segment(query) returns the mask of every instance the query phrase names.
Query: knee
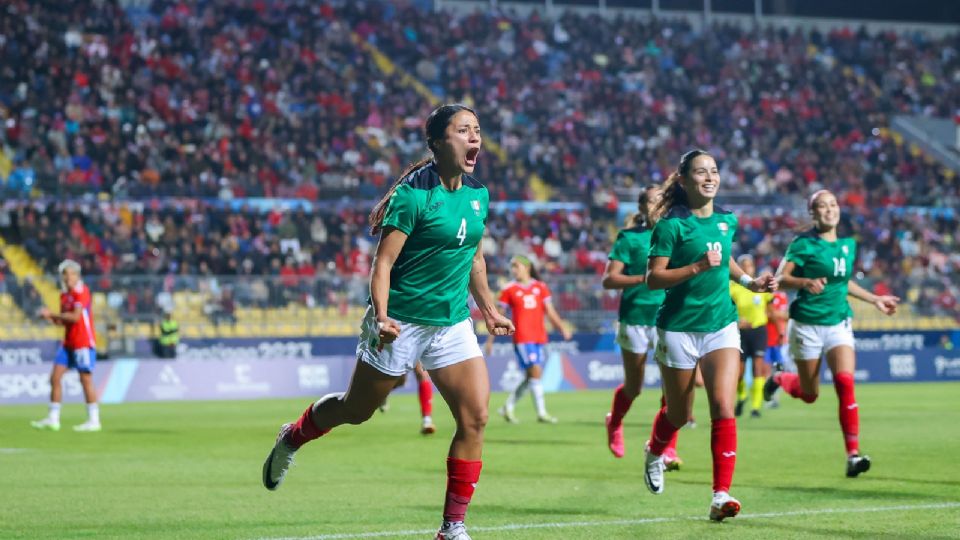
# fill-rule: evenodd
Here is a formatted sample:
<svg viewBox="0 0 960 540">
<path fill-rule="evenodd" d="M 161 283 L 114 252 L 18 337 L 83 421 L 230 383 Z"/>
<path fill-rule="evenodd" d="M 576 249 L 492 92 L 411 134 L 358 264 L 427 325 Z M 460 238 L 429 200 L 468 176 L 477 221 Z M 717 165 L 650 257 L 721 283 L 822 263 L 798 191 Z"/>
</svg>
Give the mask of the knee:
<svg viewBox="0 0 960 540">
<path fill-rule="evenodd" d="M 466 434 L 474 436 L 482 436 L 488 421 L 488 411 L 485 409 L 471 412 L 461 415 L 459 428 Z"/>
<path fill-rule="evenodd" d="M 735 404 L 734 400 L 723 399 L 710 403 L 710 411 L 711 419 L 718 419 L 735 418 Z"/>
<path fill-rule="evenodd" d="M 691 418 L 693 412 L 687 407 L 673 409 L 667 408 L 666 415 L 671 424 L 678 428 L 680 428 L 687 424 Z"/>
<path fill-rule="evenodd" d="M 348 424 L 356 425 L 364 423 L 371 418 L 377 407 L 371 408 L 365 408 L 354 406 L 352 407 L 345 407 L 342 416 L 344 422 Z"/>
<path fill-rule="evenodd" d="M 818 398 L 818 392 L 809 393 L 805 392 L 800 395 L 802 401 L 806 403 L 814 403 Z"/>
</svg>

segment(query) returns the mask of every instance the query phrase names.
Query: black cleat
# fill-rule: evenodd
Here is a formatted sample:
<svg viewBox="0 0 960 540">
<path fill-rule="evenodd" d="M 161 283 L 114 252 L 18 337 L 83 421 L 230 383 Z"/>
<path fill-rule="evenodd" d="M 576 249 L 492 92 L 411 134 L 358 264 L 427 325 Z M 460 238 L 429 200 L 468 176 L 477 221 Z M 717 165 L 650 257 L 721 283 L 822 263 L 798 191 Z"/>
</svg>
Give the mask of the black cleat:
<svg viewBox="0 0 960 540">
<path fill-rule="evenodd" d="M 776 382 L 776 376 L 779 371 L 778 371 L 772 375 L 764 381 L 763 392 L 763 397 L 764 401 L 769 402 L 773 400 L 775 394 L 780 387 L 779 383 Z"/>
<path fill-rule="evenodd" d="M 738 400 L 735 407 L 735 416 L 739 418 L 742 414 L 743 410 L 746 400 Z"/>
<path fill-rule="evenodd" d="M 865 456 L 854 455 L 847 458 L 847 462 L 846 477 L 851 478 L 857 477 L 860 474 L 868 471 L 871 466 L 871 462 L 869 456 Z"/>
</svg>

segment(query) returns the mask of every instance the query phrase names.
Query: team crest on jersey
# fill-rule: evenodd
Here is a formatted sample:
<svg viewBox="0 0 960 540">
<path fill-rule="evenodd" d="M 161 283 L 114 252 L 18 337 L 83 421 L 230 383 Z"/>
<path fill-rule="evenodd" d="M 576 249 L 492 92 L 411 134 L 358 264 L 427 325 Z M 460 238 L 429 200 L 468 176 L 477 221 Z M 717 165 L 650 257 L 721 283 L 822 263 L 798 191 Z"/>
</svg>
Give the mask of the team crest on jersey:
<svg viewBox="0 0 960 540">
<path fill-rule="evenodd" d="M 727 223 L 721 222 L 717 224 L 718 228 L 720 231 L 721 235 L 725 236 L 727 233 L 729 229 Z"/>
<path fill-rule="evenodd" d="M 849 251 L 848 246 L 844 245 L 842 247 L 842 251 L 844 255 L 848 255 Z"/>
<path fill-rule="evenodd" d="M 471 206 L 475 212 L 476 216 L 480 216 L 480 202 L 477 200 L 472 200 L 471 202 Z"/>
</svg>

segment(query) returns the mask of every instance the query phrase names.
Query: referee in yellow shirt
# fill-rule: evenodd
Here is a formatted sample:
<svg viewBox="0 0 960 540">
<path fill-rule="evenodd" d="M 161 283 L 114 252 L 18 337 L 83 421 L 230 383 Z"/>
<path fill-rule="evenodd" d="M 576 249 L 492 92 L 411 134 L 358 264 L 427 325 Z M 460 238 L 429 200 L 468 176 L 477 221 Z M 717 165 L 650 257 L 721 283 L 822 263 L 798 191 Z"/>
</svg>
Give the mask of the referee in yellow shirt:
<svg viewBox="0 0 960 540">
<path fill-rule="evenodd" d="M 744 379 L 746 362 L 752 358 L 753 379 L 751 389 L 751 417 L 760 417 L 760 410 L 763 400 L 762 391 L 769 369 L 764 360 L 767 343 L 768 304 L 773 300 L 773 293 L 756 293 L 737 283 L 730 281 L 730 293 L 738 312 L 738 325 L 741 337 L 741 357 L 740 378 L 738 386 L 738 400 L 735 410 L 736 416 L 741 416 L 747 395 Z M 738 257 L 737 262 L 748 275 L 756 275 L 756 265 L 752 255 L 745 254 Z"/>
</svg>

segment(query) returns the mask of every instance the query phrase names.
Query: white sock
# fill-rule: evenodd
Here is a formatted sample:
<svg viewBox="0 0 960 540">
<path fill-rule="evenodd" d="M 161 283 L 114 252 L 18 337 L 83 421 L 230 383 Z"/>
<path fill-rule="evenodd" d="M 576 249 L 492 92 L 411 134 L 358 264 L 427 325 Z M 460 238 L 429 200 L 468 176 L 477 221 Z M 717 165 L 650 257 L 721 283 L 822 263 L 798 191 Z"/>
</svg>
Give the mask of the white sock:
<svg viewBox="0 0 960 540">
<path fill-rule="evenodd" d="M 48 419 L 59 424 L 60 420 L 61 403 L 57 402 L 51 402 L 49 405 Z"/>
<path fill-rule="evenodd" d="M 422 422 L 424 425 L 431 424 L 432 424 L 432 418 L 430 415 L 426 415 L 422 417 Z"/>
<path fill-rule="evenodd" d="M 515 404 L 522 396 L 526 390 L 529 383 L 529 379 L 524 379 L 508 396 L 505 406 L 508 411 L 513 411 Z"/>
<path fill-rule="evenodd" d="M 536 409 L 538 416 L 542 417 L 547 415 L 545 404 L 544 393 L 541 381 L 540 379 L 530 379 L 530 387 Z"/>
<path fill-rule="evenodd" d="M 91 423 L 98 424 L 100 423 L 99 412 L 99 408 L 98 403 L 87 403 L 88 421 Z"/>
</svg>

